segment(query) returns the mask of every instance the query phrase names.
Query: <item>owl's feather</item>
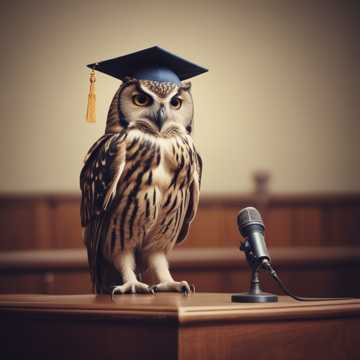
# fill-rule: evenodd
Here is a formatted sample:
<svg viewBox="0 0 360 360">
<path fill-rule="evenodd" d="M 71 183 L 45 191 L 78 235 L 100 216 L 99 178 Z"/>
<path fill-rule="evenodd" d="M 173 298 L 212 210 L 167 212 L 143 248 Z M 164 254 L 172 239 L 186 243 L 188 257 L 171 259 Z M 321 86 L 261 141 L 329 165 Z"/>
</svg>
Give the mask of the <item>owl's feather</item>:
<svg viewBox="0 0 360 360">
<path fill-rule="evenodd" d="M 81 214 L 81 220 L 82 226 L 86 226 L 94 217 L 99 215 L 105 210 L 116 191 L 116 187 L 121 175 L 123 169 L 125 165 L 125 144 L 126 134 L 124 131 L 116 134 L 105 134 L 91 147 L 85 159 L 83 168 L 80 175 L 80 186 L 82 191 Z"/>
<path fill-rule="evenodd" d="M 126 132 L 122 132 L 114 134 L 105 134 L 91 147 L 85 159 L 83 168 L 80 175 L 80 187 L 82 191 L 81 212 L 81 225 L 85 227 L 84 238 L 87 247 L 89 264 L 91 276 L 94 286 L 100 288 L 99 279 L 100 272 L 98 270 L 99 266 L 103 266 L 102 258 L 99 250 L 102 244 L 106 239 L 106 234 L 109 223 L 109 218 L 105 212 L 116 192 L 116 187 L 125 164 L 125 146 Z"/>
<path fill-rule="evenodd" d="M 202 171 L 202 161 L 200 155 L 196 152 L 196 162 L 195 162 L 197 169 L 197 179 L 192 182 L 189 190 L 190 192 L 190 200 L 187 208 L 186 213 L 183 224 L 176 241 L 178 243 L 182 242 L 186 238 L 188 234 L 190 225 L 194 219 L 197 211 L 199 200 L 200 190 Z"/>
</svg>

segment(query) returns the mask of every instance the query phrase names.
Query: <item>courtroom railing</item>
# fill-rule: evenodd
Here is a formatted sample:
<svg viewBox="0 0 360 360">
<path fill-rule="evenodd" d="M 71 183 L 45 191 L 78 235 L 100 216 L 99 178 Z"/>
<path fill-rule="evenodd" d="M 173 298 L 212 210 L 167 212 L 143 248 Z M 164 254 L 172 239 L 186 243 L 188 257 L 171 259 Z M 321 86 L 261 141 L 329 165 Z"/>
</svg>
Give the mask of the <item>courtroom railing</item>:
<svg viewBox="0 0 360 360">
<path fill-rule="evenodd" d="M 355 284 L 360 275 L 360 247 L 300 247 L 296 248 L 270 248 L 273 263 L 284 281 L 292 290 L 300 295 L 315 296 L 360 296 L 360 290 Z M 0 253 L 0 293 L 51 293 L 78 294 L 91 292 L 91 287 L 87 264 L 85 249 L 67 249 L 65 250 L 47 250 L 4 252 Z M 198 291 L 225 292 L 237 292 L 247 290 L 249 282 L 249 274 L 247 265 L 240 251 L 234 248 L 227 248 L 175 249 L 170 257 L 170 263 L 174 277 L 179 280 L 187 280 L 195 284 Z M 264 289 L 274 292 L 280 293 L 279 289 L 266 274 L 262 274 Z M 151 277 L 145 275 L 145 281 L 152 281 Z"/>
</svg>

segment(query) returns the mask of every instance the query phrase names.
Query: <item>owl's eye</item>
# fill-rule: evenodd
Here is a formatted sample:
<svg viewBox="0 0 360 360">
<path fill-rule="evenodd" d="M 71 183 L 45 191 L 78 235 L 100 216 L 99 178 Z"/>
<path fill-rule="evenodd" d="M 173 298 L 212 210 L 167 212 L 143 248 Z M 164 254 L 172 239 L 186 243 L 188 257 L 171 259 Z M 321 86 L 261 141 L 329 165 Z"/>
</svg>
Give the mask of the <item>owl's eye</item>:
<svg viewBox="0 0 360 360">
<path fill-rule="evenodd" d="M 181 99 L 178 97 L 174 96 L 170 101 L 171 107 L 177 110 L 178 109 L 181 107 L 182 103 L 182 99 Z"/>
<path fill-rule="evenodd" d="M 140 94 L 135 94 L 132 98 L 134 104 L 138 106 L 143 106 L 141 107 L 147 106 L 151 104 L 151 98 L 147 95 L 143 93 L 138 93 Z"/>
</svg>

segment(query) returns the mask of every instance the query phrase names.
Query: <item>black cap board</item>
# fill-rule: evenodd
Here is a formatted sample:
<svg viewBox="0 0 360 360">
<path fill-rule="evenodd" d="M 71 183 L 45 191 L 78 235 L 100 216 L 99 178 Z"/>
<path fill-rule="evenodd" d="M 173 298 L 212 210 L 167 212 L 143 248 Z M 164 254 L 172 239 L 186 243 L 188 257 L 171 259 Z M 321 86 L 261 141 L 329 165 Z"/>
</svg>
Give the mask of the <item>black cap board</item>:
<svg viewBox="0 0 360 360">
<path fill-rule="evenodd" d="M 104 73 L 124 81 L 126 77 L 133 77 L 139 80 L 150 80 L 179 83 L 182 81 L 204 73 L 209 70 L 204 68 L 169 52 L 157 46 L 155 46 L 143 50 L 115 58 L 87 65 L 90 68 Z"/>
</svg>

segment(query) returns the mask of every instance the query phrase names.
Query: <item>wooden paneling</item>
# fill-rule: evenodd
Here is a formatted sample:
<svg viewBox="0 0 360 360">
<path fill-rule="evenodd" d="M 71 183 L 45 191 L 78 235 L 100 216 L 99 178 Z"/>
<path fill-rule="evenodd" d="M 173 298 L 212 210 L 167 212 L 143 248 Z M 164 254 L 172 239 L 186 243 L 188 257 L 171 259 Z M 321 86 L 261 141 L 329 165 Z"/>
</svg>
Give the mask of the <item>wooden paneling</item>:
<svg viewBox="0 0 360 360">
<path fill-rule="evenodd" d="M 243 240 L 239 232 L 237 224 L 237 216 L 239 212 L 239 207 L 235 206 L 227 206 L 225 205 L 223 209 L 224 219 L 224 232 L 222 236 L 224 245 L 225 246 L 239 247 L 241 241 Z"/>
<path fill-rule="evenodd" d="M 49 289 L 46 285 L 46 272 L 43 273 L 39 272 L 32 272 L 28 273 L 24 272 L 16 273 L 11 272 L 9 273 L 2 273 L 0 283 L 0 292 L 3 293 L 49 293 Z"/>
<path fill-rule="evenodd" d="M 21 249 L 29 249 L 33 248 L 42 249 L 49 247 L 49 240 L 51 237 L 51 232 L 49 220 L 51 216 L 46 202 L 41 198 L 36 199 L 20 198 L 6 198 L 0 200 L 0 220 L 1 236 L 0 249 L 4 250 Z"/>
<path fill-rule="evenodd" d="M 359 239 L 360 209 L 358 206 L 353 206 L 348 205 L 344 206 L 336 206 L 326 209 L 325 213 L 325 217 L 328 228 L 326 231 L 326 237 L 323 239 L 324 245 L 335 245 L 337 244 L 345 246 L 348 245 L 357 245 L 360 243 Z"/>
<path fill-rule="evenodd" d="M 272 208 L 267 211 L 266 216 L 266 221 L 265 225 L 266 229 L 266 236 L 268 243 L 274 246 L 290 246 L 293 240 L 292 235 L 292 216 L 290 208 Z"/>
<path fill-rule="evenodd" d="M 51 207 L 52 217 L 53 233 L 52 242 L 53 240 L 52 248 L 58 248 L 56 249 L 67 248 L 77 248 L 82 246 L 83 242 L 81 238 L 80 211 L 79 201 L 65 201 L 63 202 L 57 202 Z"/>
<path fill-rule="evenodd" d="M 219 247 L 226 246 L 226 243 L 224 246 L 224 225 L 223 212 L 218 211 L 218 207 L 214 206 L 206 207 L 200 210 L 197 215 L 193 223 L 189 234 L 189 238 L 184 242 L 182 246 L 187 247 L 201 247 L 205 245 L 203 244 L 208 244 L 208 247 Z"/>
<path fill-rule="evenodd" d="M 44 200 L 40 200 L 40 201 L 33 203 L 33 212 L 32 214 L 34 218 L 33 224 L 34 232 L 33 239 L 35 244 L 34 248 L 44 249 L 48 248 L 52 248 L 51 244 L 49 243 L 49 239 L 51 239 L 53 234 L 52 221 L 53 217 L 51 211 L 49 211 L 49 205 L 48 201 Z M 24 247 L 29 249 L 29 246 Z"/>
<path fill-rule="evenodd" d="M 351 319 L 347 318 L 343 319 L 320 320 L 316 319 L 311 320 L 279 321 L 269 323 L 262 320 L 257 323 L 244 323 L 241 329 L 234 324 L 223 324 L 216 326 L 203 325 L 195 327 L 186 327 L 181 334 L 180 341 L 184 346 L 180 348 L 180 359 L 204 359 L 208 360 L 227 359 L 237 359 L 284 360 L 288 359 L 297 360 L 311 359 L 324 360 L 340 360 L 357 359 L 360 355 L 360 350 L 357 345 L 358 339 L 357 334 L 360 330 L 359 317 Z"/>
<path fill-rule="evenodd" d="M 287 286 L 298 295 L 309 296 L 360 296 L 360 289 L 356 284 L 360 275 L 360 248 L 339 248 L 305 247 L 307 248 L 274 248 L 270 249 L 273 265 Z M 16 292 L 61 294 L 79 294 L 90 293 L 92 289 L 89 276 L 85 250 L 81 249 L 73 250 L 29 251 L 0 253 L 0 293 Z M 235 248 L 197 249 L 177 249 L 170 255 L 170 265 L 172 274 L 177 281 L 186 280 L 195 285 L 198 291 L 237 292 L 248 291 L 250 276 L 249 270 L 242 253 Z M 281 293 L 280 289 L 267 274 L 262 273 L 261 277 L 264 290 Z M 150 284 L 154 284 L 155 280 L 147 274 L 143 280 Z"/>
<path fill-rule="evenodd" d="M 89 273 L 85 268 L 83 271 L 65 271 L 57 270 L 47 271 L 31 272 L 27 274 L 24 272 L 2 274 L 0 271 L 0 293 L 31 293 L 54 294 L 84 294 L 93 292 Z"/>
<path fill-rule="evenodd" d="M 45 293 L 56 294 L 63 294 L 65 289 L 67 294 L 77 294 L 92 293 L 92 287 L 90 279 L 90 275 L 86 268 L 84 271 L 61 271 L 53 272 L 53 278 L 51 283 L 49 286 L 49 290 Z"/>
<path fill-rule="evenodd" d="M 266 203 L 261 204 L 266 230 L 266 236 L 268 243 L 272 246 L 303 246 L 360 245 L 358 226 L 360 222 L 360 195 L 356 194 L 332 195 L 273 195 L 268 197 Z M 80 197 L 75 195 L 15 196 L 0 196 L 0 224 L 2 231 L 0 237 L 0 250 L 43 249 L 78 248 L 82 246 L 80 222 Z M 204 195 L 201 199 L 198 213 L 190 229 L 189 238 L 181 245 L 186 248 L 197 248 L 238 246 L 241 239 L 237 229 L 236 218 L 240 209 L 250 205 L 257 206 L 258 200 L 253 196 L 208 196 Z"/>
<path fill-rule="evenodd" d="M 321 211 L 319 208 L 311 207 L 300 207 L 298 208 L 292 209 L 292 238 L 291 245 L 304 246 L 317 246 L 321 245 L 321 234 L 322 228 L 321 215 Z"/>
</svg>

